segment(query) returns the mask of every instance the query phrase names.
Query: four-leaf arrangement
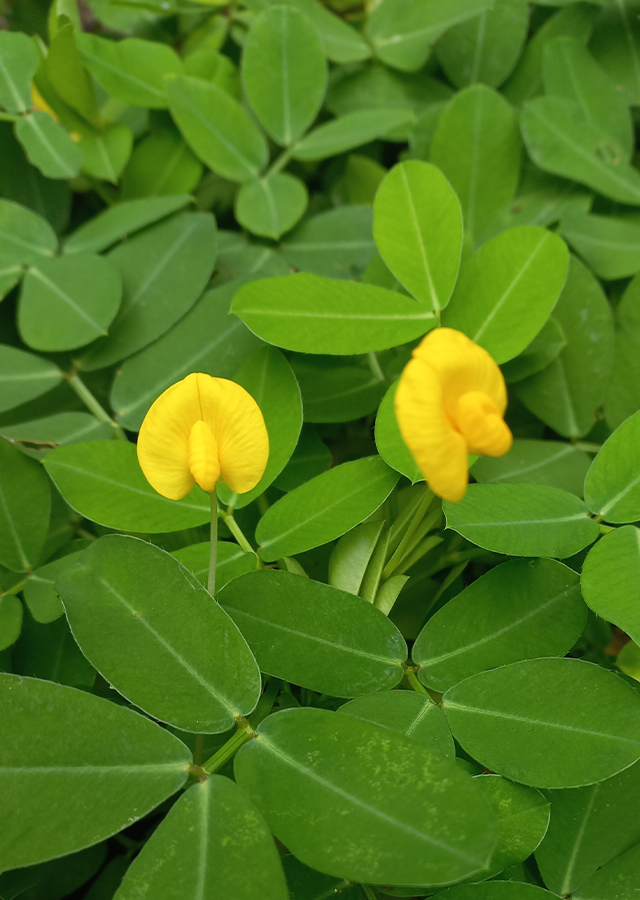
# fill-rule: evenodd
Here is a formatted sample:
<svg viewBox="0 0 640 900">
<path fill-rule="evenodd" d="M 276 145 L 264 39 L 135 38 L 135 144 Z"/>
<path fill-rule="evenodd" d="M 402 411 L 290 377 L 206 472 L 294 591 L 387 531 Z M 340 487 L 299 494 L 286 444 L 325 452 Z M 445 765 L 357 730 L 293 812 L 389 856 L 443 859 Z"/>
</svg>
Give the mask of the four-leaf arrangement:
<svg viewBox="0 0 640 900">
<path fill-rule="evenodd" d="M 0 900 L 305 900 L 440 897 L 444 900 L 633 900 L 640 884 L 640 176 L 633 163 L 634 117 L 640 102 L 640 7 L 636 1 L 390 0 L 351 5 L 338 0 L 163 1 L 55 0 L 41 18 L 15 6 L 0 37 L 0 286 L 0 678 Z"/>
</svg>

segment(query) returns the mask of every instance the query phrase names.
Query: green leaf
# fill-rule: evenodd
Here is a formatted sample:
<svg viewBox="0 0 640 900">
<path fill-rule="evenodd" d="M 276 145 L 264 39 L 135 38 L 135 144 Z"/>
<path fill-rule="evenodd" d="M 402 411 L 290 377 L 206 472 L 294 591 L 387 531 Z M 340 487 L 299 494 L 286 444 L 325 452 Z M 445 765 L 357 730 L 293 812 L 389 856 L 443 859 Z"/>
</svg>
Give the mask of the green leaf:
<svg viewBox="0 0 640 900">
<path fill-rule="evenodd" d="M 553 441 L 545 441 L 516 439 L 510 451 L 501 458 L 482 457 L 473 465 L 472 474 L 480 484 L 513 483 L 543 484 L 562 489 L 579 497 L 583 496 L 584 480 L 591 463 L 591 457 L 584 451 L 569 444 Z"/>
<path fill-rule="evenodd" d="M 31 82 L 39 64 L 39 57 L 35 42 L 28 35 L 15 31 L 1 30 L 0 35 L 0 103 L 10 114 L 25 113 L 32 106 L 31 91 Z"/>
<path fill-rule="evenodd" d="M 494 842 L 494 818 L 479 788 L 452 761 L 426 753 L 418 743 L 379 725 L 348 715 L 310 708 L 287 710 L 269 718 L 258 728 L 259 738 L 242 747 L 235 760 L 236 779 L 263 814 L 275 835 L 304 863 L 327 873 L 357 881 L 380 883 L 441 883 L 455 880 L 484 866 Z M 304 806 L 305 816 L 295 814 L 296 803 Z"/>
<path fill-rule="evenodd" d="M 56 582 L 74 637 L 87 658 L 117 691 L 153 717 L 188 732 L 221 733 L 232 727 L 236 716 L 250 714 L 259 699 L 261 685 L 258 669 L 243 637 L 228 616 L 200 584 L 174 557 L 157 547 L 134 537 L 108 534 L 92 544 L 73 567 L 64 570 Z"/>
<path fill-rule="evenodd" d="M 497 88 L 509 76 L 520 56 L 527 35 L 529 14 L 527 0 L 495 0 L 492 7 L 484 10 L 478 15 L 449 29 L 436 44 L 436 55 L 449 80 L 459 89 L 478 82 Z"/>
<path fill-rule="evenodd" d="M 329 450 L 319 437 L 313 426 L 304 424 L 297 445 L 288 463 L 274 482 L 275 487 L 288 492 L 328 469 L 331 462 L 331 454 Z"/>
<path fill-rule="evenodd" d="M 440 892 L 442 900 L 554 900 L 554 896 L 542 888 L 530 883 L 523 883 L 515 881 L 489 881 L 484 883 L 459 885 L 452 887 L 445 891 Z"/>
<path fill-rule="evenodd" d="M 52 561 L 36 569 L 27 580 L 23 591 L 25 601 L 35 621 L 42 624 L 48 624 L 63 616 L 64 612 L 63 606 L 54 586 L 58 575 L 79 560 L 82 548 Z"/>
<path fill-rule="evenodd" d="M 318 423 L 351 421 L 375 412 L 385 391 L 385 383 L 377 372 L 372 372 L 370 366 L 358 365 L 341 365 L 342 358 L 299 355 L 291 360 L 294 372 L 299 384 L 302 395 L 305 421 Z"/>
<path fill-rule="evenodd" d="M 519 355 L 502 366 L 503 375 L 508 384 L 514 383 L 541 371 L 557 358 L 567 343 L 562 329 L 556 320 L 551 315 L 536 336 Z"/>
<path fill-rule="evenodd" d="M 456 24 L 473 17 L 492 6 L 492 0 L 425 0 L 418 4 L 408 0 L 385 0 L 384 4 L 376 6 L 368 19 L 367 34 L 379 59 L 391 66 L 410 72 L 420 69 L 427 59 L 432 45 L 443 33 Z"/>
<path fill-rule="evenodd" d="M 185 194 L 163 197 L 151 197 L 123 202 L 110 207 L 84 223 L 64 241 L 64 254 L 83 252 L 99 252 L 107 249 L 125 237 L 170 214 L 192 202 L 192 198 Z"/>
<path fill-rule="evenodd" d="M 111 394 L 111 403 L 120 424 L 133 431 L 138 431 L 149 407 L 165 389 L 192 372 L 199 371 L 218 377 L 232 378 L 250 353 L 259 345 L 258 339 L 235 317 L 229 315 L 231 300 L 241 282 L 235 281 L 206 292 L 190 311 L 172 328 L 156 341 L 126 361 L 117 371 Z"/>
<path fill-rule="evenodd" d="M 449 301 L 458 275 L 463 234 L 460 204 L 449 183 L 438 169 L 421 161 L 413 160 L 397 164 L 384 179 L 375 198 L 374 209 L 374 237 L 380 254 L 391 271 L 407 290 L 419 301 L 439 312 Z"/>
<path fill-rule="evenodd" d="M 390 348 L 421 336 L 437 323 L 434 313 L 411 299 L 382 288 L 349 281 L 329 279 L 305 273 L 289 276 L 247 283 L 235 294 L 232 310 L 256 334 L 264 340 L 287 349 L 305 353 L 339 355 L 361 354 Z"/>
<path fill-rule="evenodd" d="M 572 648 L 585 627 L 587 611 L 580 594 L 579 576 L 572 570 L 552 559 L 513 560 L 490 570 L 466 588 L 429 619 L 413 646 L 412 659 L 420 668 L 418 674 L 421 682 L 433 690 L 444 691 L 471 675 L 509 663 L 542 656 L 563 656 Z"/>
<path fill-rule="evenodd" d="M 406 643 L 396 628 L 383 613 L 359 597 L 302 576 L 283 571 L 260 571 L 243 575 L 229 583 L 218 595 L 219 602 L 242 630 L 262 672 L 318 692 L 340 697 L 352 697 L 372 691 L 392 690 L 402 679 L 407 652 Z"/>
<path fill-rule="evenodd" d="M 290 458 L 297 444 L 302 424 L 302 405 L 299 387 L 289 362 L 279 351 L 272 347 L 262 347 L 253 352 L 246 360 L 234 379 L 256 400 L 263 414 L 269 438 L 269 459 L 262 478 L 253 489 L 239 496 L 230 491 L 224 484 L 219 487 L 219 495 L 223 502 L 238 508 L 246 506 L 262 494 L 280 473 Z"/>
<path fill-rule="evenodd" d="M 99 113 L 93 81 L 83 63 L 76 45 L 75 30 L 70 21 L 59 29 L 51 41 L 44 65 L 46 75 L 59 97 L 86 120 L 95 124 L 99 121 Z"/>
<path fill-rule="evenodd" d="M 640 764 L 635 764 L 612 778 L 586 788 L 551 792 L 551 817 L 548 831 L 536 852 L 535 857 L 546 885 L 557 894 L 571 894 L 600 868 L 613 860 L 640 839 L 640 822 L 636 813 L 640 799 Z"/>
<path fill-rule="evenodd" d="M 455 737 L 468 753 L 489 769 L 515 781 L 540 787 L 570 787 L 591 784 L 613 776 L 640 758 L 640 696 L 618 676 L 582 659 L 528 659 L 475 675 L 447 691 L 443 699 L 443 709 Z"/>
<path fill-rule="evenodd" d="M 79 142 L 78 146 L 83 155 L 82 170 L 93 177 L 106 180 L 116 185 L 126 163 L 130 156 L 133 144 L 133 134 L 127 126 L 121 123 L 112 123 L 106 127 L 102 133 L 86 133 Z"/>
<path fill-rule="evenodd" d="M 28 571 L 37 564 L 48 532 L 51 507 L 51 500 L 49 482 L 40 464 L 26 456 L 14 445 L 0 438 L 0 563 L 12 571 L 19 572 Z"/>
<path fill-rule="evenodd" d="M 14 644 L 20 635 L 23 617 L 23 608 L 21 600 L 18 597 L 11 594 L 5 594 L 0 596 L 0 650 L 4 650 Z"/>
<path fill-rule="evenodd" d="M 210 515 L 209 497 L 197 487 L 181 501 L 171 501 L 156 493 L 146 480 L 138 464 L 135 445 L 120 441 L 95 441 L 57 448 L 47 455 L 44 465 L 62 495 L 69 505 L 83 516 L 104 526 L 121 530 L 148 533 L 176 531 L 197 526 L 209 521 Z"/>
<path fill-rule="evenodd" d="M 538 484 L 477 484 L 469 487 L 464 498 L 458 503 L 445 502 L 443 506 L 447 520 L 447 526 L 478 546 L 508 555 L 521 556 L 567 558 L 595 541 L 599 532 L 599 524 L 590 518 L 586 506 L 579 498 L 561 489 Z"/>
<path fill-rule="evenodd" d="M 414 740 L 430 753 L 450 759 L 455 759 L 454 743 L 448 726 L 441 709 L 426 696 L 410 691 L 387 691 L 362 696 L 350 701 L 339 708 L 340 714 L 347 714 L 379 724 Z"/>
<path fill-rule="evenodd" d="M 549 42 L 545 48 L 543 60 L 543 78 L 546 95 L 563 98 L 578 103 L 586 120 L 601 129 L 603 135 L 613 139 L 617 157 L 628 162 L 632 156 L 634 143 L 632 119 L 628 106 L 614 83 L 594 60 L 584 44 L 578 38 L 562 37 Z"/>
<path fill-rule="evenodd" d="M 0 837 L 0 869 L 30 865 L 73 852 L 101 841 L 137 821 L 177 791 L 186 781 L 191 754 L 182 742 L 144 716 L 81 690 L 14 675 L 0 674 L 0 701 L 4 732 L 0 760 L 6 784 L 3 793 L 7 818 Z"/>
<path fill-rule="evenodd" d="M 543 169 L 582 183 L 607 197 L 625 204 L 640 204 L 640 173 L 618 156 L 617 143 L 585 116 L 584 112 L 576 102 L 562 97 L 549 96 L 528 101 L 523 108 L 521 119 L 522 134 L 529 154 L 534 163 Z"/>
<path fill-rule="evenodd" d="M 388 132 L 412 122 L 414 117 L 410 110 L 391 108 L 355 110 L 328 122 L 321 124 L 301 139 L 294 147 L 292 155 L 295 159 L 303 161 L 321 160 L 344 152 L 385 136 Z"/>
<path fill-rule="evenodd" d="M 398 474 L 390 469 L 379 457 L 375 456 L 344 463 L 316 477 L 287 494 L 270 507 L 260 521 L 256 532 L 261 558 L 268 562 L 287 556 L 292 556 L 326 543 L 339 537 L 371 515 L 385 500 L 397 482 Z"/>
<path fill-rule="evenodd" d="M 149 133 L 135 147 L 127 164 L 122 177 L 122 195 L 124 199 L 188 193 L 194 189 L 202 176 L 203 166 L 177 131 L 172 129 Z"/>
<path fill-rule="evenodd" d="M 560 232 L 598 277 L 604 280 L 615 280 L 635 275 L 640 269 L 640 223 L 632 218 L 594 215 L 578 210 L 569 210 L 561 217 Z"/>
<path fill-rule="evenodd" d="M 51 226 L 45 219 L 23 206 L 5 199 L 0 199 L 0 235 L 2 242 L 0 249 L 0 269 L 13 265 L 23 266 L 39 262 L 54 255 L 58 244 L 56 235 Z M 0 32 L 1 35 L 8 32 Z"/>
<path fill-rule="evenodd" d="M 640 845 L 637 845 L 621 856 L 611 862 L 593 875 L 572 895 L 578 900 L 622 900 L 626 897 L 631 897 L 631 891 L 635 891 L 640 877 Z"/>
<path fill-rule="evenodd" d="M 265 138 L 243 107 L 225 91 L 214 83 L 182 76 L 167 81 L 167 89 L 171 114 L 187 142 L 196 155 L 216 173 L 230 180 L 243 182 L 256 178 L 268 160 L 268 148 Z"/>
<path fill-rule="evenodd" d="M 8 345 L 0 344 L 0 411 L 4 411 L 27 402 L 57 386 L 62 381 L 62 374 L 55 364 L 38 356 Z"/>
<path fill-rule="evenodd" d="M 371 54 L 371 49 L 358 31 L 329 10 L 314 0 L 278 0 L 278 5 L 295 8 L 306 16 L 313 25 L 317 33 L 323 53 L 330 60 L 337 63 L 357 62 L 369 58 Z"/>
<path fill-rule="evenodd" d="M 636 17 L 636 3 L 607 4 L 596 20 L 590 48 L 596 59 L 619 89 L 627 104 L 640 104 L 640 78 L 638 44 L 640 40 L 640 26 Z"/>
<path fill-rule="evenodd" d="M 316 274 L 346 279 L 353 279 L 363 272 L 376 251 L 372 233 L 372 212 L 369 207 L 354 205 L 340 207 L 323 212 L 300 224 L 282 243 L 282 256 L 291 267 Z"/>
<path fill-rule="evenodd" d="M 519 180 L 521 159 L 521 144 L 516 115 L 501 95 L 484 85 L 476 85 L 459 92 L 445 109 L 438 120 L 431 148 L 431 162 L 440 168 L 451 184 L 461 203 L 466 234 L 472 243 L 504 205 L 512 200 Z"/>
<path fill-rule="evenodd" d="M 581 582 L 583 595 L 590 608 L 604 619 L 616 625 L 628 634 L 636 643 L 640 642 L 640 612 L 638 608 L 637 597 L 640 584 L 640 532 L 635 526 L 627 525 L 606 535 L 592 548 L 584 562 Z"/>
<path fill-rule="evenodd" d="M 444 325 L 462 331 L 488 351 L 499 364 L 514 358 L 527 347 L 546 322 L 562 290 L 567 274 L 569 256 L 565 243 L 553 233 L 537 227 L 524 226 L 506 231 L 482 246 L 480 250 L 463 264 L 453 296 L 444 316 Z"/>
<path fill-rule="evenodd" d="M 105 862 L 107 848 L 104 842 L 71 855 L 38 865 L 10 871 L 0 876 L 0 895 L 5 900 L 11 900 L 18 897 L 22 900 L 56 900 L 76 891 L 92 878 Z"/>
<path fill-rule="evenodd" d="M 217 592 L 228 582 L 242 574 L 255 570 L 257 561 L 254 553 L 244 552 L 238 545 L 225 541 L 219 541 L 217 545 L 216 576 L 216 586 Z M 207 585 L 210 562 L 210 542 L 207 541 L 185 547 L 171 554 L 186 568 L 195 575 L 203 585 Z"/>
<path fill-rule="evenodd" d="M 288 900 L 289 896 L 278 851 L 264 820 L 237 785 L 228 778 L 213 776 L 192 786 L 171 809 L 129 868 L 116 895 L 116 900 L 133 900 L 143 896 L 161 896 L 167 900 L 194 900 L 206 897 L 226 897 L 235 900 L 253 900 L 258 883 L 261 900 Z M 194 834 L 201 836 L 194 840 Z"/>
<path fill-rule="evenodd" d="M 21 117 L 15 124 L 15 134 L 22 145 L 29 161 L 41 171 L 47 178 L 66 179 L 77 176 L 82 162 L 82 154 L 66 130 L 47 113 L 36 110 Z"/>
<path fill-rule="evenodd" d="M 615 338 L 612 370 L 605 401 L 605 409 L 607 424 L 614 429 L 629 416 L 640 409 L 640 277 L 636 277 L 628 285 L 615 312 Z"/>
<path fill-rule="evenodd" d="M 235 205 L 235 213 L 238 223 L 255 234 L 272 238 L 276 240 L 285 232 L 290 230 L 303 215 L 308 203 L 308 194 L 305 184 L 298 178 L 287 173 L 276 173 L 262 178 L 258 178 L 244 183 L 236 196 Z"/>
<path fill-rule="evenodd" d="M 209 213 L 184 213 L 157 225 L 116 248 L 108 258 L 119 269 L 123 285 L 122 305 L 106 337 L 89 349 L 82 361 L 82 368 L 89 370 L 103 368 L 131 355 L 162 335 L 194 305 L 210 278 L 216 257 L 217 243 L 215 218 Z"/>
<path fill-rule="evenodd" d="M 516 394 L 535 415 L 561 435 L 574 439 L 586 435 L 595 424 L 597 408 L 602 404 L 606 393 L 612 358 L 613 328 L 611 312 L 605 296 L 598 282 L 580 262 L 571 257 L 567 280 L 553 313 L 564 333 L 567 343 L 556 360 L 543 370 L 520 382 L 515 387 Z"/>
<path fill-rule="evenodd" d="M 126 104 L 156 109 L 166 108 L 167 104 L 164 75 L 180 75 L 182 68 L 181 61 L 173 49 L 166 44 L 132 38 L 127 38 L 114 41 L 86 33 L 79 33 L 76 38 L 80 53 L 85 63 L 100 85 L 109 94 Z"/>
<path fill-rule="evenodd" d="M 23 341 L 35 349 L 49 352 L 73 349 L 86 344 L 106 333 L 120 306 L 122 294 L 122 283 L 119 272 L 112 262 L 95 254 L 85 253 L 42 260 L 28 268 L 23 281 L 18 310 L 18 326 Z"/>
<path fill-rule="evenodd" d="M 38 678 L 75 687 L 92 688 L 96 678 L 96 671 L 83 655 L 72 635 L 66 619 L 62 616 L 51 623 L 39 623 L 27 614 L 24 618 L 22 634 L 12 653 L 13 671 L 17 674 Z"/>
<path fill-rule="evenodd" d="M 281 858 L 291 896 L 297 900 L 326 900 L 338 892 L 340 900 L 361 900 L 361 891 L 359 885 L 348 882 L 344 879 L 337 879 L 319 872 L 304 865 L 292 853 Z"/>
<path fill-rule="evenodd" d="M 54 414 L 43 418 L 20 423 L 14 426 L 0 426 L 0 434 L 15 441 L 38 444 L 61 445 L 90 440 L 106 440 L 113 436 L 114 431 L 113 426 L 110 422 L 103 422 L 88 413 L 70 411 Z"/>
<path fill-rule="evenodd" d="M 376 419 L 375 428 L 375 440 L 378 451 L 383 460 L 394 469 L 408 478 L 412 484 L 423 481 L 424 477 L 418 468 L 409 449 L 404 442 L 401 436 L 395 415 L 394 406 L 394 399 L 398 382 L 395 382 L 388 390 L 380 405 Z"/>
<path fill-rule="evenodd" d="M 640 414 L 636 413 L 628 419 L 608 438 L 595 458 L 586 478 L 585 487 L 585 501 L 592 512 L 606 521 L 618 524 L 640 520 L 640 462 L 637 457 L 640 450 Z"/>
<path fill-rule="evenodd" d="M 291 6 L 271 6 L 254 19 L 244 45 L 242 64 L 242 74 L 245 91 L 252 108 L 261 124 L 276 143 L 287 147 L 295 143 L 311 124 L 319 111 L 326 91 L 327 68 L 320 42 L 313 24 L 306 16 Z"/>
</svg>

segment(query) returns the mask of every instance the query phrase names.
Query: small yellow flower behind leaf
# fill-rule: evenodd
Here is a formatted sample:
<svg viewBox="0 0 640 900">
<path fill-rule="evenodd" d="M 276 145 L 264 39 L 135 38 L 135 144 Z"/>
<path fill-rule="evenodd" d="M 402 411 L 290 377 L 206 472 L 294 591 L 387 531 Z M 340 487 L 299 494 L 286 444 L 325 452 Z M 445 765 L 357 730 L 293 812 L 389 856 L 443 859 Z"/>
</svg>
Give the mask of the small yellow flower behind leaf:
<svg viewBox="0 0 640 900">
<path fill-rule="evenodd" d="M 142 424 L 137 445 L 139 463 L 146 478 L 158 493 L 170 499 L 180 500 L 197 484 L 207 492 L 211 492 L 219 481 L 224 481 L 231 490 L 239 494 L 251 490 L 262 478 L 269 456 L 269 440 L 263 417 L 258 405 L 246 390 L 232 381 L 195 372 L 167 389 L 151 406 Z"/>
<path fill-rule="evenodd" d="M 459 331 L 447 328 L 437 328 L 429 333 L 415 349 L 401 376 L 395 396 L 395 411 L 401 435 L 433 492 L 447 500 L 457 502 L 464 496 L 468 482 L 468 454 L 503 456 L 512 445 L 512 435 L 503 418 L 507 403 L 506 385 L 500 369 L 488 353 Z"/>
</svg>

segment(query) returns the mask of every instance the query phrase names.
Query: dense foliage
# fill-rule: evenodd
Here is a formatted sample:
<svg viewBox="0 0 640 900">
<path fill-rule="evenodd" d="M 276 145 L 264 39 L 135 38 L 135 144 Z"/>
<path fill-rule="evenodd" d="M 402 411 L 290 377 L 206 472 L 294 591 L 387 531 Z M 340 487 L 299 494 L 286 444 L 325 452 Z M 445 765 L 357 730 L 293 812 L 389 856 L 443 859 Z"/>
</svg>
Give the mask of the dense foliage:
<svg viewBox="0 0 640 900">
<path fill-rule="evenodd" d="M 0 900 L 305 900 L 440 896 L 445 900 L 632 900 L 640 882 L 640 174 L 634 158 L 640 99 L 640 1 L 630 0 L 230 0 L 3 0 L 0 36 L 0 842 Z M 469 458 L 471 483 L 460 501 L 439 500 L 400 435 L 393 405 L 398 380 L 418 342 L 441 325 L 461 332 L 489 353 L 507 380 L 513 448 L 504 456 Z M 270 456 L 257 487 L 237 495 L 222 483 L 211 497 L 197 486 L 180 501 L 157 494 L 141 472 L 135 442 L 148 408 L 167 388 L 194 372 L 235 380 L 259 403 L 268 432 Z"/>
</svg>

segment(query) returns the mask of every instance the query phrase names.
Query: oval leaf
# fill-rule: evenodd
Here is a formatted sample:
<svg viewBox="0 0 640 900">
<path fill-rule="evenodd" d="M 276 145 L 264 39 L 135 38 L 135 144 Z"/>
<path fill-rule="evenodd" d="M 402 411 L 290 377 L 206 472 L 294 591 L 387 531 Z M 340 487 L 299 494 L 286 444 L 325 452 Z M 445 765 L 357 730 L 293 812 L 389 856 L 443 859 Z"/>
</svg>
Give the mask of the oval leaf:
<svg viewBox="0 0 640 900">
<path fill-rule="evenodd" d="M 276 173 L 268 176 L 250 181 L 242 185 L 236 197 L 235 206 L 235 215 L 239 223 L 253 233 L 258 235 L 272 238 L 276 240 L 285 232 L 291 229 L 303 215 L 308 203 L 308 194 L 305 184 L 299 179 L 287 173 Z"/>
<path fill-rule="evenodd" d="M 0 344 L 0 412 L 10 409 L 35 398 L 57 386 L 62 381 L 62 373 L 54 363 L 32 354 L 11 346 Z"/>
<path fill-rule="evenodd" d="M 592 512 L 608 522 L 619 523 L 633 522 L 640 519 L 640 412 L 630 417 L 609 437 L 596 456 L 588 473 L 585 483 L 585 501 Z"/>
<path fill-rule="evenodd" d="M 77 176 L 82 162 L 82 153 L 63 126 L 47 113 L 37 110 L 21 117 L 15 124 L 16 136 L 22 145 L 29 161 L 41 171 L 47 178 L 60 179 L 68 179 Z"/>
<path fill-rule="evenodd" d="M 19 448 L 0 438 L 0 563 L 13 571 L 20 572 L 30 570 L 37 564 L 48 532 L 51 507 L 51 500 L 49 482 L 40 464 L 23 454 Z"/>
<path fill-rule="evenodd" d="M 640 591 L 640 531 L 634 526 L 628 525 L 607 534 L 591 549 L 584 562 L 581 580 L 583 596 L 590 608 L 604 619 L 616 625 L 629 635 L 636 643 L 640 643 L 640 608 L 638 602 L 638 595 Z"/>
</svg>

